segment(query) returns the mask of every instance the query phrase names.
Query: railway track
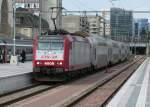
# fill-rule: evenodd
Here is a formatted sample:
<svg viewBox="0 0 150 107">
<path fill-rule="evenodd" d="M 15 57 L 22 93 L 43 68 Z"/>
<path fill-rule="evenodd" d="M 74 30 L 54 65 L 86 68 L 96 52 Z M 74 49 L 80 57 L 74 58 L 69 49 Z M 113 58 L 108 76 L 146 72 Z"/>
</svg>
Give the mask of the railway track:
<svg viewBox="0 0 150 107">
<path fill-rule="evenodd" d="M 0 93 L 0 98 L 5 96 L 10 95 L 16 93 L 20 91 L 22 91 L 36 87 L 40 85 L 40 83 L 37 83 L 33 84 L 29 86 L 23 88 L 17 89 L 13 91 L 8 92 L 1 94 Z"/>
<path fill-rule="evenodd" d="M 44 106 L 46 107 L 55 106 L 59 107 L 74 106 L 79 106 L 81 107 L 79 103 L 81 102 L 92 93 L 97 89 L 104 86 L 111 81 L 116 77 L 121 74 L 122 74 L 123 71 L 125 71 L 130 68 L 131 70 L 131 67 L 139 61 L 142 60 L 142 58 L 137 58 L 136 61 L 132 62 L 126 62 L 110 68 L 109 69 L 107 73 L 106 70 L 101 70 L 101 72 L 96 73 L 92 75 L 85 77 L 75 81 L 72 81 L 60 87 L 52 89 L 53 90 L 48 91 L 43 94 L 39 94 L 38 96 L 33 96 L 30 98 L 25 99 L 24 101 L 20 101 L 14 104 L 10 105 L 10 107 L 18 107 L 22 106 L 27 107 L 35 107 L 33 106 L 40 107 Z M 107 100 L 103 101 L 102 105 L 103 104 L 109 99 L 112 94 L 113 96 L 112 92 L 111 95 L 107 96 Z M 88 103 L 89 102 L 84 102 L 84 104 Z M 141 64 L 138 62 L 138 64 L 137 66 Z M 135 69 L 136 68 L 132 69 L 135 70 Z M 104 90 L 106 90 L 105 87 Z M 94 107 L 93 105 L 92 107 Z"/>
<path fill-rule="evenodd" d="M 47 85 L 42 85 L 41 83 L 38 83 L 34 84 L 30 86 L 23 88 L 13 91 L 3 94 L 0 95 L 0 107 L 3 106 L 11 105 L 12 104 L 25 99 L 41 93 L 54 88 L 60 85 L 61 84 L 57 85 L 49 85 L 51 86 Z M 127 62 L 123 62 L 125 63 L 122 63 L 116 66 L 118 67 L 118 68 L 123 65 L 127 64 Z M 77 79 L 75 77 L 75 79 L 70 82 L 72 82 Z M 115 68 L 116 68 L 116 67 L 114 64 Z M 80 77 L 83 78 L 85 77 Z M 86 76 L 88 76 L 87 74 Z"/>
<path fill-rule="evenodd" d="M 79 98 L 73 101 L 69 104 L 66 106 L 70 107 L 68 106 L 79 107 L 95 107 L 99 106 L 101 107 L 105 107 L 107 104 L 113 97 L 124 84 L 132 75 L 143 61 L 144 61 L 145 57 L 139 59 L 138 60 L 131 64 L 132 65 L 128 67 L 124 70 L 108 80 L 108 81 L 105 82 L 99 86 L 95 87 L 96 88 L 84 94 Z"/>
<path fill-rule="evenodd" d="M 4 96 L 0 96 L 0 107 L 12 105 L 14 107 L 13 105 L 17 104 L 18 106 L 19 102 L 21 104 L 23 100 L 23 103 L 27 101 L 31 100 L 35 98 L 37 98 L 33 96 L 39 95 L 37 97 L 39 97 L 43 95 L 42 93 L 44 92 L 47 93 L 51 93 L 51 92 L 55 94 L 54 90 L 55 91 L 58 91 L 58 98 L 62 99 L 61 98 L 61 95 L 58 90 L 60 90 L 64 88 L 66 88 L 65 90 L 69 90 L 67 89 L 68 87 L 71 91 L 71 89 L 73 84 L 76 84 L 74 80 L 64 85 L 60 88 L 55 89 L 57 88 L 56 87 L 60 86 L 60 84 L 54 85 L 38 85 L 34 87 L 27 89 L 18 91 L 18 92 L 8 94 Z M 86 97 L 88 94 L 94 92 L 92 91 L 96 89 L 99 87 L 94 87 L 96 88 L 91 89 L 91 91 L 88 91 L 78 98 L 75 98 L 75 100 L 67 101 L 70 103 L 65 103 L 65 105 L 63 101 L 62 101 L 63 103 L 62 104 L 60 99 L 60 104 L 54 104 L 54 105 L 58 105 L 58 106 L 60 105 L 60 107 L 65 106 L 74 106 L 74 105 L 76 106 L 79 102 L 80 101 Z M 110 68 L 107 69 L 109 69 L 108 71 L 112 70 L 113 72 L 121 67 L 126 65 L 130 65 L 130 66 L 135 63 L 137 62 L 131 63 L 132 62 L 128 63 L 130 62 L 125 62 L 123 63 L 122 63 L 118 65 L 114 66 Z M 100 86 L 101 86 L 105 84 L 111 80 L 112 79 L 105 81 L 102 80 L 101 85 L 97 85 Z M 106 74 L 106 70 L 102 70 L 105 72 L 104 74 L 105 76 L 110 73 L 109 72 L 107 73 Z M 54 100 L 56 95 L 50 97 L 52 98 L 50 99 Z M 81 82 L 78 83 L 82 83 L 82 80 L 83 79 L 85 79 L 83 78 L 80 79 L 76 81 L 81 81 Z M 128 68 L 124 68 L 125 71 Z M 68 91 L 64 92 L 62 93 L 64 94 Z M 117 74 L 118 76 L 121 72 Z M 84 77 L 87 78 L 88 78 L 88 76 Z M 102 75 L 101 75 L 102 77 L 104 76 Z M 71 88 L 69 88 L 70 87 L 71 84 Z M 140 59 L 135 59 L 138 60 Z M 97 74 L 92 74 L 95 75 Z M 64 99 L 63 97 L 62 100 Z M 90 80 L 89 78 L 88 80 Z M 51 91 L 52 90 L 54 91 Z"/>
<path fill-rule="evenodd" d="M 12 92 L 5 94 L 0 96 L 0 107 L 3 107 L 17 102 L 25 99 L 35 95 L 39 94 L 48 90 L 50 90 L 59 86 L 60 86 L 60 84 L 52 85 L 48 85 L 36 84 L 36 85 L 26 88 Z"/>
</svg>

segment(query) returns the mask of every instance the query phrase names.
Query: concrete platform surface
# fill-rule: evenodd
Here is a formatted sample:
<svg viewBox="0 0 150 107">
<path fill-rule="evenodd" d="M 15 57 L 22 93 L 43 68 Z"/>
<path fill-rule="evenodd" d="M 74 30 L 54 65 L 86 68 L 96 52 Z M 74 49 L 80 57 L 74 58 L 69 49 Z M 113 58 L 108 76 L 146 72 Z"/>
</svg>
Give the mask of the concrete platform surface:
<svg viewBox="0 0 150 107">
<path fill-rule="evenodd" d="M 150 107 L 150 58 L 147 58 L 130 78 L 123 86 L 114 97 L 108 104 L 107 107 Z"/>
<path fill-rule="evenodd" d="M 0 64 L 0 78 L 2 78 L 12 76 L 23 74 L 27 73 L 32 72 L 32 61 L 28 61 L 30 62 L 20 63 L 20 61 L 18 65 L 13 65 L 8 63 L 6 64 Z"/>
</svg>

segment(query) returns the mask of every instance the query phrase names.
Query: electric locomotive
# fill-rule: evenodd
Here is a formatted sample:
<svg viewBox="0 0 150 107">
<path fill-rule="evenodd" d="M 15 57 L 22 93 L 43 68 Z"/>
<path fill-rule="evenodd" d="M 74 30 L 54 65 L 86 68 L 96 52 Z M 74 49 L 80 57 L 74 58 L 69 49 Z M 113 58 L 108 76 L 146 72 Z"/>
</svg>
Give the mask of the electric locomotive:
<svg viewBox="0 0 150 107">
<path fill-rule="evenodd" d="M 88 41 L 88 39 L 78 36 L 64 35 L 56 35 L 52 36 L 46 36 L 38 37 L 38 39 L 34 41 L 36 45 L 34 45 L 34 55 L 33 66 L 34 78 L 37 80 L 44 81 L 55 80 L 57 76 L 62 79 L 66 79 L 68 75 L 70 75 L 71 72 L 75 72 L 86 68 L 91 67 L 90 56 L 90 44 Z"/>
</svg>

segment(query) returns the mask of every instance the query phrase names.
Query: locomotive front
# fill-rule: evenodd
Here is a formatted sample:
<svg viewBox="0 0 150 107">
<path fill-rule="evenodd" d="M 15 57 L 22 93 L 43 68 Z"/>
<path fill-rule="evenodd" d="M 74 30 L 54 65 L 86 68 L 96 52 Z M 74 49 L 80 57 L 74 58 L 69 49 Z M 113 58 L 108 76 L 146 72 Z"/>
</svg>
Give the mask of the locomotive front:
<svg viewBox="0 0 150 107">
<path fill-rule="evenodd" d="M 46 37 L 42 36 L 44 37 L 39 37 L 37 41 L 37 44 L 34 45 L 34 53 L 33 68 L 34 76 L 36 80 L 44 81 L 48 81 L 52 79 L 54 76 L 55 75 L 59 73 L 59 74 L 63 74 L 65 67 L 65 62 L 64 57 L 65 59 L 64 41 L 64 37 L 60 36 L 59 37 L 45 36 Z"/>
</svg>

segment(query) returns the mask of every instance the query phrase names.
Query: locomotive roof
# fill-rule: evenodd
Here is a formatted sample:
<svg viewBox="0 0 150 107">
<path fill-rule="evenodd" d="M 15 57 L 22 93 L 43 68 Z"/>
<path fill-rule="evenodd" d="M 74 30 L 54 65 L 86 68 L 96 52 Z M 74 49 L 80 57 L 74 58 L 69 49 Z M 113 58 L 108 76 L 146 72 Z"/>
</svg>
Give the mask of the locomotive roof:
<svg viewBox="0 0 150 107">
<path fill-rule="evenodd" d="M 91 36 L 87 37 L 91 43 L 97 45 L 95 44 L 100 45 L 108 45 L 107 40 L 106 38 L 98 36 L 99 35 L 89 35 Z"/>
<path fill-rule="evenodd" d="M 45 36 L 39 36 L 38 39 L 40 40 L 44 40 L 57 39 L 64 39 L 66 37 L 71 41 L 88 41 L 87 38 L 81 36 L 73 35 L 47 35 Z"/>
<path fill-rule="evenodd" d="M 63 39 L 64 37 L 64 35 L 48 35 L 44 36 L 39 36 L 38 39 L 43 40 L 56 39 Z"/>
<path fill-rule="evenodd" d="M 104 37 L 94 34 L 92 36 L 91 34 L 88 38 L 89 40 L 92 44 L 96 44 L 99 45 L 97 44 L 103 45 L 107 45 L 117 47 L 119 47 L 123 45 L 125 46 L 125 43 L 117 41 L 111 40 L 113 39 L 105 38 Z"/>
</svg>

